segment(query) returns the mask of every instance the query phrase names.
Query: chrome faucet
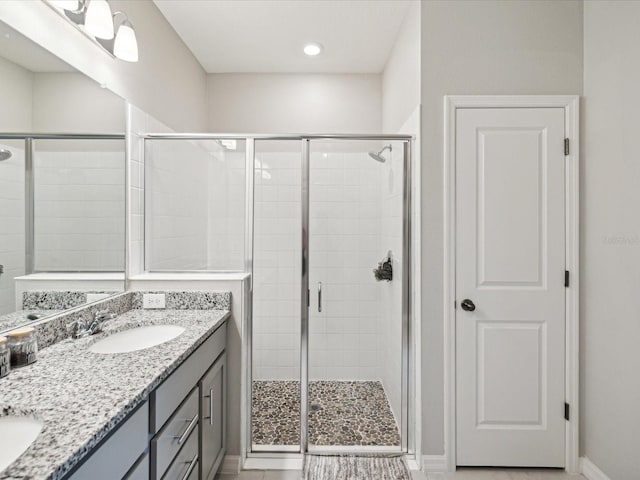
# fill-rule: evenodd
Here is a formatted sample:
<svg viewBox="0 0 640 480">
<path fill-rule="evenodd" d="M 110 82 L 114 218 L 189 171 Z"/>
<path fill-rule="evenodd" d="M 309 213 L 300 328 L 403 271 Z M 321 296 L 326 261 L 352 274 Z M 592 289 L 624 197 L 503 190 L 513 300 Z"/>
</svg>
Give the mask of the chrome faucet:
<svg viewBox="0 0 640 480">
<path fill-rule="evenodd" d="M 101 332 L 103 323 L 106 321 L 113 319 L 117 316 L 115 313 L 111 313 L 107 311 L 99 311 L 94 314 L 93 320 L 88 326 L 85 319 L 81 318 L 71 323 L 68 327 L 72 337 L 75 339 L 86 337 Z"/>
</svg>

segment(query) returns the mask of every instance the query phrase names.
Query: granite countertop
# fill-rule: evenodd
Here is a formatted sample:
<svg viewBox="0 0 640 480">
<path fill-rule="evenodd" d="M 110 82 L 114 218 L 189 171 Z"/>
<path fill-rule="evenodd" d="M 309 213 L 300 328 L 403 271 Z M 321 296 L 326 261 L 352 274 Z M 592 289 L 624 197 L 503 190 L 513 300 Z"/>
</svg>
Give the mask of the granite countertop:
<svg viewBox="0 0 640 480">
<path fill-rule="evenodd" d="M 0 479 L 60 479 L 130 413 L 215 330 L 229 317 L 229 310 L 163 310 L 155 311 L 133 309 L 104 324 L 104 333 L 77 340 L 64 340 L 41 351 L 36 363 L 14 371 L 0 381 L 0 415 L 7 415 L 13 412 L 33 415 L 44 422 L 44 427 L 38 438 L 21 457 L 0 474 Z M 134 327 L 155 324 L 170 324 L 186 327 L 185 332 L 169 342 L 135 352 L 115 354 L 99 354 L 88 351 L 90 345 L 111 334 Z"/>
<path fill-rule="evenodd" d="M 64 310 L 58 309 L 26 309 L 24 310 L 20 310 L 5 314 L 0 315 L 0 331 L 8 330 L 23 325 L 57 314 Z M 26 318 L 31 314 L 35 314 L 42 315 L 42 317 L 37 319 L 30 319 Z"/>
</svg>

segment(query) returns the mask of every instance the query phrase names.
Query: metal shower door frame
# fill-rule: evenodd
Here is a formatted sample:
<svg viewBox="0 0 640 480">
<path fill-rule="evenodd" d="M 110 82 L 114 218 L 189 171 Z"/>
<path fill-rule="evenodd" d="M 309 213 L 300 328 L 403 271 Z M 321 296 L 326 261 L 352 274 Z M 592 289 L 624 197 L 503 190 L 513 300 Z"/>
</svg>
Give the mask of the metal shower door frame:
<svg viewBox="0 0 640 480">
<path fill-rule="evenodd" d="M 311 142 L 315 140 L 362 140 L 401 141 L 403 145 L 403 244 L 402 267 L 402 340 L 401 418 L 400 433 L 401 440 L 400 453 L 409 453 L 409 397 L 409 371 L 411 351 L 410 332 L 411 278 L 410 270 L 411 242 L 411 153 L 412 137 L 407 135 L 367 135 L 363 136 L 353 135 L 302 136 L 302 190 L 301 289 L 300 296 L 301 308 L 300 379 L 301 383 L 300 424 L 301 454 L 309 453 L 308 423 L 309 359 L 309 318 L 310 302 L 309 269 L 310 263 L 309 248 L 310 232 L 309 228 L 310 210 L 310 164 Z M 362 451 L 362 447 L 356 446 L 342 446 L 335 448 L 322 446 L 321 448 L 314 448 L 312 453 L 334 453 L 338 451 L 342 453 L 356 453 Z M 383 448 L 376 451 L 382 452 Z"/>
</svg>

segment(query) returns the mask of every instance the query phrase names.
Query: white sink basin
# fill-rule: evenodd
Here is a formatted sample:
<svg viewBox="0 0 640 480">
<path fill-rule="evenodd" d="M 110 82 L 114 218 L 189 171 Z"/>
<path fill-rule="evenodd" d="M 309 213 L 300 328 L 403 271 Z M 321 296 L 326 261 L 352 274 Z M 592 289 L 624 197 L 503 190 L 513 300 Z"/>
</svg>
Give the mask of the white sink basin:
<svg viewBox="0 0 640 480">
<path fill-rule="evenodd" d="M 149 348 L 166 342 L 175 338 L 184 332 L 185 328 L 174 325 L 154 325 L 134 328 L 113 334 L 95 343 L 89 347 L 89 350 L 96 353 L 108 354 L 117 353 L 125 353 Z"/>
<path fill-rule="evenodd" d="M 4 470 L 19 457 L 35 441 L 43 427 L 43 423 L 39 420 L 28 416 L 9 416 L 0 417 L 0 448 L 0 473 Z"/>
</svg>

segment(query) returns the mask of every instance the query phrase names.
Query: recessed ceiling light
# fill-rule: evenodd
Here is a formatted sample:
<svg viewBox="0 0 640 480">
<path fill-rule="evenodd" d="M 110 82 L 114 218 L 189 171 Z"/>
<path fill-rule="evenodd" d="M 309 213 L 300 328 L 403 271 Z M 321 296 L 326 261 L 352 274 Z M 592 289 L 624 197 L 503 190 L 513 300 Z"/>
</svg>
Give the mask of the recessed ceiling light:
<svg viewBox="0 0 640 480">
<path fill-rule="evenodd" d="M 305 45 L 303 50 L 306 55 L 311 56 L 316 56 L 320 54 L 322 52 L 323 48 L 319 43 L 310 43 L 306 45 Z"/>
</svg>

